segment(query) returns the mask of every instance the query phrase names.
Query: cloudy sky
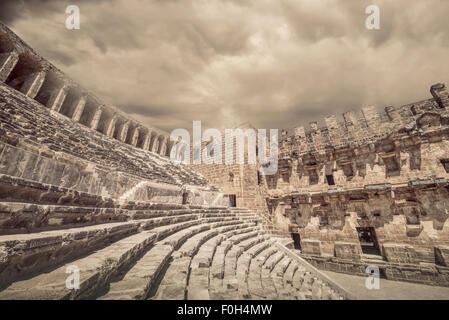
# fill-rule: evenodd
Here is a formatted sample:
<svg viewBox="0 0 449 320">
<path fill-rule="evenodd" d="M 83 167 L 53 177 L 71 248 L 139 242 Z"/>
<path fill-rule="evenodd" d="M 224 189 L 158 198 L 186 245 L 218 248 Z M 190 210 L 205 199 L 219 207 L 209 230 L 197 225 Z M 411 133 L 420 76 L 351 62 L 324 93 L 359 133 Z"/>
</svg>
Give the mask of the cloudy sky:
<svg viewBox="0 0 449 320">
<path fill-rule="evenodd" d="M 367 105 L 383 106 L 403 104 L 430 97 L 429 86 L 438 82 L 449 82 L 449 1 L 441 0 L 154 0 L 69 1 L 60 0 L 0 0 L 0 19 L 41 54 L 82 85 L 144 123 L 170 131 L 175 128 L 191 128 L 193 120 L 201 120 L 204 127 L 228 128 L 247 121 L 259 128 L 290 128 Z M 379 5 L 381 15 L 381 30 L 375 31 L 365 29 L 365 7 L 371 4 Z M 68 31 L 65 27 L 65 7 L 71 4 L 79 5 L 81 13 L 81 29 Z"/>
</svg>

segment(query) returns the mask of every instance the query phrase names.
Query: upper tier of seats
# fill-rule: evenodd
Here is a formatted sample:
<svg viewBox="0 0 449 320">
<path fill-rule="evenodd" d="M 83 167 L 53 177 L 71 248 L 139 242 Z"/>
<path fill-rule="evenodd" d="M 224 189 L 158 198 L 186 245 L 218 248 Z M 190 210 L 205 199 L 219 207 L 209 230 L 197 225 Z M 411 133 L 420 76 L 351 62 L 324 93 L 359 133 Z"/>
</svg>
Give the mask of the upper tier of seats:
<svg viewBox="0 0 449 320">
<path fill-rule="evenodd" d="M 114 106 L 103 103 L 97 96 L 76 83 L 52 64 L 37 53 L 0 21 L 0 83 L 4 83 L 38 102 L 44 106 L 100 133 L 144 150 L 150 150 L 163 156 L 168 156 L 173 145 L 168 133 L 159 129 L 149 126 L 140 123 Z"/>
<path fill-rule="evenodd" d="M 94 208 L 71 206 L 26 205 L 0 202 L 0 216 L 7 217 L 1 221 L 3 228 L 19 221 L 48 221 L 54 225 L 45 231 L 39 231 L 36 224 L 29 229 L 32 233 L 8 234 L 0 235 L 0 299 L 236 299 L 342 299 L 351 297 L 349 293 L 274 239 L 263 234 L 258 216 L 222 207 L 164 206 L 159 208 L 149 206 L 136 210 L 134 204 L 127 209 Z M 67 280 L 71 272 L 79 272 L 79 289 L 67 287 Z"/>
<path fill-rule="evenodd" d="M 34 100 L 3 84 L 0 84 L 0 139 L 5 142 L 23 150 L 29 151 L 37 155 L 53 157 L 59 153 L 70 155 L 110 171 L 119 171 L 152 181 L 176 185 L 194 185 L 204 186 L 208 183 L 201 175 L 193 171 L 190 167 L 183 165 L 176 165 L 167 158 L 146 150 L 139 149 L 97 132 L 72 121 L 65 116 L 47 109 Z M 13 165 L 17 164 L 9 162 Z"/>
</svg>

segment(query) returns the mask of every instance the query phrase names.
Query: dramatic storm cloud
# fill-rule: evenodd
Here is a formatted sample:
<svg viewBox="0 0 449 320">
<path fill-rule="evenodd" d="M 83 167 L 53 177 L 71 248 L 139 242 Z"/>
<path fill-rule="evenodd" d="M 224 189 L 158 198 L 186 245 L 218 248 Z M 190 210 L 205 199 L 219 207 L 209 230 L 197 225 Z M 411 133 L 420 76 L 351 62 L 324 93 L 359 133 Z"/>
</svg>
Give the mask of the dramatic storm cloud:
<svg viewBox="0 0 449 320">
<path fill-rule="evenodd" d="M 202 120 L 204 126 L 222 128 L 248 122 L 259 128 L 290 128 L 367 105 L 374 105 L 380 108 L 390 105 L 398 105 L 429 97 L 430 84 L 449 81 L 449 25 L 447 21 L 449 1 L 435 0 L 236 0 L 171 0 L 59 1 L 53 0 L 1 1 L 0 5 L 0 19 L 41 54 L 78 82 L 144 123 L 168 130 L 181 127 L 191 128 L 192 120 Z M 365 7 L 371 4 L 379 5 L 381 15 L 381 30 L 373 31 L 365 29 Z M 69 31 L 65 27 L 65 7 L 70 4 L 78 4 L 81 12 L 81 29 Z"/>
</svg>

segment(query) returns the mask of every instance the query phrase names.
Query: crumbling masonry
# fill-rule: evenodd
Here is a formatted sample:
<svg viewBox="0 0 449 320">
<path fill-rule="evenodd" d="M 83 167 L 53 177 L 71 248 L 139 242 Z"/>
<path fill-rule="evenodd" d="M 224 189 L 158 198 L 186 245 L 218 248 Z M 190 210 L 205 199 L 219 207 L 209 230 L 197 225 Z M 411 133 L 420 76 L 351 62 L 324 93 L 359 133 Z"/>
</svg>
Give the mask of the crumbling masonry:
<svg viewBox="0 0 449 320">
<path fill-rule="evenodd" d="M 106 104 L 73 81 L 34 51 L 5 26 L 0 23 L 0 299 L 279 299 L 346 299 L 355 297 L 315 267 L 363 275 L 367 265 L 377 265 L 387 278 L 449 286 L 448 207 L 449 149 L 448 140 L 448 93 L 444 85 L 431 86 L 432 99 L 398 108 L 389 108 L 380 116 L 374 108 L 364 108 L 362 118 L 347 112 L 342 124 L 333 117 L 326 118 L 326 129 L 313 124 L 308 132 L 298 127 L 293 137 L 282 134 L 279 172 L 274 176 L 259 176 L 257 165 L 212 166 L 175 164 L 168 157 L 173 146 L 167 132 L 141 124 L 116 108 Z M 67 285 L 68 270 L 79 270 L 80 288 L 72 288 Z"/>
<path fill-rule="evenodd" d="M 142 125 L 114 107 L 103 103 L 95 96 L 78 85 L 35 52 L 5 26 L 0 23 L 0 299 L 236 299 L 345 299 L 353 296 L 289 248 L 289 241 L 271 236 L 262 229 L 261 219 L 247 208 L 229 208 L 229 200 L 219 188 L 213 186 L 190 166 L 173 163 L 168 156 L 173 146 L 168 134 L 158 129 Z M 75 273 L 79 274 L 79 288 L 75 282 Z"/>
<path fill-rule="evenodd" d="M 264 219 L 266 225 L 272 224 L 270 231 L 289 233 L 295 241 L 295 247 L 301 250 L 301 256 L 321 269 L 366 276 L 367 266 L 378 266 L 381 276 L 387 279 L 409 281 L 444 286 L 449 286 L 449 143 L 449 94 L 444 84 L 436 84 L 429 89 L 433 98 L 399 107 L 387 107 L 382 114 L 373 107 L 365 107 L 360 114 L 346 112 L 340 122 L 334 115 L 325 118 L 325 127 L 319 128 L 316 122 L 311 123 L 308 131 L 303 127 L 297 127 L 292 137 L 283 130 L 280 142 L 280 152 L 277 175 L 260 177 L 255 165 L 214 166 L 200 165 L 196 169 L 227 193 L 236 195 L 236 205 L 252 208 Z M 251 128 L 248 124 L 241 129 Z"/>
</svg>

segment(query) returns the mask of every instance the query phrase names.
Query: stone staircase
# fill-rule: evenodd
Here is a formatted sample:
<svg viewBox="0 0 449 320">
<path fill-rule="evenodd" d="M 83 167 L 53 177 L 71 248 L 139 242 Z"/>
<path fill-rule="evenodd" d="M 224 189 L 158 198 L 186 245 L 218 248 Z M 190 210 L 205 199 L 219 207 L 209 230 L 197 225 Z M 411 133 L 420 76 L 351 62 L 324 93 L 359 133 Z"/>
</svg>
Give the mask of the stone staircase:
<svg viewBox="0 0 449 320">
<path fill-rule="evenodd" d="M 269 217 L 259 214 L 257 215 L 250 210 L 251 209 L 237 207 L 235 208 L 228 208 L 233 212 L 243 219 L 252 219 L 258 221 L 261 225 L 265 233 L 270 235 L 274 237 L 283 238 L 290 238 L 290 235 L 280 230 L 270 221 Z"/>
<path fill-rule="evenodd" d="M 121 208 L 108 208 L 0 202 L 3 227 L 14 220 L 21 221 L 23 215 L 29 217 L 23 221 L 32 221 L 27 233 L 19 228 L 7 235 L 4 228 L 0 238 L 0 299 L 260 299 L 342 299 L 347 296 L 345 291 L 335 291 L 328 283 L 310 275 L 300 262 L 288 257 L 284 250 L 277 246 L 277 241 L 264 233 L 257 218 L 251 217 L 246 213 L 243 217 L 228 208 L 173 205 L 159 208 L 154 204 L 142 209 L 143 204 L 129 204 Z M 79 270 L 79 289 L 68 289 L 66 283 L 68 276 L 67 270 Z M 35 220 L 43 220 L 39 213 L 45 213 L 54 225 L 43 224 L 40 228 Z"/>
<path fill-rule="evenodd" d="M 174 164 L 168 159 L 152 152 L 137 148 L 97 132 L 45 107 L 35 100 L 0 82 L 0 299 L 285 299 L 340 299 L 353 298 L 349 293 L 284 246 L 278 238 L 287 236 L 275 228 L 268 217 L 256 215 L 248 209 L 201 205 L 183 204 L 184 190 L 193 187 L 216 192 L 203 177 L 187 166 Z M 148 185 L 152 188 L 144 197 L 133 197 Z"/>
</svg>

